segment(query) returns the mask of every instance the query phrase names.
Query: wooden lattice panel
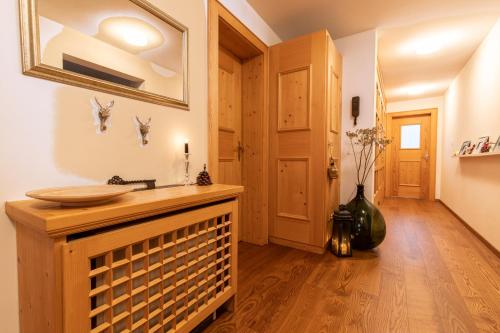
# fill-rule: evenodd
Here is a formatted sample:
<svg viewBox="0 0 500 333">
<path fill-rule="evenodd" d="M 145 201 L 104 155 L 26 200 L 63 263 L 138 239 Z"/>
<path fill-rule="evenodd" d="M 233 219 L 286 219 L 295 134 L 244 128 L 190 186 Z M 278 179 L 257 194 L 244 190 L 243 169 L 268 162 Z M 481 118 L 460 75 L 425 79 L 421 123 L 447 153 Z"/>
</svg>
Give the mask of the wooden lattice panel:
<svg viewBox="0 0 500 333">
<path fill-rule="evenodd" d="M 64 299 L 66 306 L 76 306 L 77 311 L 68 311 L 69 315 L 65 325 L 72 328 L 67 332 L 134 332 L 172 332 L 180 330 L 195 317 L 223 296 L 234 294 L 233 269 L 236 259 L 233 253 L 233 216 L 230 203 L 216 206 L 152 221 L 77 240 L 67 245 L 64 261 L 68 263 L 68 267 L 80 267 L 66 272 L 65 279 L 72 279 Z"/>
</svg>

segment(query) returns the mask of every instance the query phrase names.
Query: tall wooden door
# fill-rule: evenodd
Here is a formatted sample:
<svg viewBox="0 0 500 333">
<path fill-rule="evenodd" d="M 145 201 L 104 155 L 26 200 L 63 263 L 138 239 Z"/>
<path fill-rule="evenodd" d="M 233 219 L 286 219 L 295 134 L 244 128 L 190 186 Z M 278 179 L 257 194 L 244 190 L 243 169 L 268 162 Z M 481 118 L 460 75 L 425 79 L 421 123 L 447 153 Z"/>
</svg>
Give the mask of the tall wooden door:
<svg viewBox="0 0 500 333">
<path fill-rule="evenodd" d="M 270 53 L 270 177 L 269 185 L 270 221 L 270 241 L 318 251 L 322 251 L 325 241 L 324 236 L 326 225 L 325 213 L 326 173 L 326 146 L 327 114 L 326 110 L 327 70 L 327 37 L 325 32 L 318 32 L 273 46 Z"/>
<path fill-rule="evenodd" d="M 391 160 L 392 183 L 391 196 L 422 199 L 429 199 L 430 168 L 431 154 L 431 115 L 419 115 L 406 117 L 394 118 L 392 125 L 392 139 L 393 137 Z"/>
<path fill-rule="evenodd" d="M 222 184 L 241 185 L 242 150 L 242 141 L 241 132 L 242 128 L 241 113 L 241 73 L 242 67 L 239 59 L 237 58 L 228 51 L 221 47 L 219 50 L 219 175 L 218 182 Z"/>
<path fill-rule="evenodd" d="M 242 185 L 242 162 L 243 156 L 242 133 L 242 67 L 240 59 L 222 47 L 219 47 L 219 54 L 219 141 L 219 154 L 218 183 L 234 185 Z M 242 214 L 244 202 L 239 208 L 239 214 L 244 221 Z M 242 232 L 243 228 L 239 228 L 238 240 L 242 238 Z"/>
</svg>

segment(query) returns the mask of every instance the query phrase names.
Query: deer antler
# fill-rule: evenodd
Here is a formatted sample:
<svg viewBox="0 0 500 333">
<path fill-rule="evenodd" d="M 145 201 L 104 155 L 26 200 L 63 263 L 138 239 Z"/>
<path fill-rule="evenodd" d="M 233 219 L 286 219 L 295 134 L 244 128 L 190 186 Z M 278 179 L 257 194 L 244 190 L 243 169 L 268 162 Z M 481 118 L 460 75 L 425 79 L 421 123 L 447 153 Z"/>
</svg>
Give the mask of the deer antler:
<svg viewBox="0 0 500 333">
<path fill-rule="evenodd" d="M 136 118 L 136 119 L 140 125 L 144 125 L 140 120 L 137 115 Z"/>
<path fill-rule="evenodd" d="M 97 98 L 98 97 L 94 97 L 94 99 L 99 108 L 99 109 L 103 109 L 103 107 Z"/>
<path fill-rule="evenodd" d="M 99 108 L 98 113 L 99 118 L 100 122 L 100 130 L 104 132 L 107 128 L 106 123 L 107 120 L 110 116 L 111 109 L 114 105 L 114 100 L 108 103 L 107 107 L 103 107 L 102 105 L 97 98 L 98 97 L 94 97 L 94 99 Z"/>
<path fill-rule="evenodd" d="M 146 138 L 149 132 L 150 127 L 151 117 L 150 117 L 146 123 L 142 123 L 138 117 L 139 116 L 136 116 L 136 120 L 137 120 L 139 124 L 139 128 L 142 139 L 143 146 L 144 144 L 145 146 L 148 142 L 147 138 Z"/>
</svg>

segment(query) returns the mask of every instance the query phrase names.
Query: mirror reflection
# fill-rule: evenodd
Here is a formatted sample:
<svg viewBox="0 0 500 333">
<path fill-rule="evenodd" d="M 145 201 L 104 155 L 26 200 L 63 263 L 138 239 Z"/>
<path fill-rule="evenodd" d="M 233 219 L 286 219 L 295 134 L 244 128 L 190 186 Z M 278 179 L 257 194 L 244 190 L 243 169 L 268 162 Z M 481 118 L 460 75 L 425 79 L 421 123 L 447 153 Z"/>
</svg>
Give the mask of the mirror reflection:
<svg viewBox="0 0 500 333">
<path fill-rule="evenodd" d="M 145 91 L 181 101 L 185 100 L 185 41 L 183 29 L 156 16 L 129 0 L 38 0 L 38 15 L 41 63 L 74 73 L 116 84 Z"/>
</svg>

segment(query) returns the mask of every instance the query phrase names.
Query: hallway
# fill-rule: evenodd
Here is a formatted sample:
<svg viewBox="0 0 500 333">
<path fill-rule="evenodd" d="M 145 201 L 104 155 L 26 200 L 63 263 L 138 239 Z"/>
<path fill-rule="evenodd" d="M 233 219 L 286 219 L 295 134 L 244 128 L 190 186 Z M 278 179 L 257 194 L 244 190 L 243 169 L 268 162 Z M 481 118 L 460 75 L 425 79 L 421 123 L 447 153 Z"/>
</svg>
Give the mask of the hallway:
<svg viewBox="0 0 500 333">
<path fill-rule="evenodd" d="M 240 242 L 239 272 L 237 309 L 235 314 L 225 313 L 204 332 L 438 332 L 499 332 L 500 326 L 500 259 L 473 235 L 440 203 L 407 199 L 387 199 L 382 208 L 387 224 L 387 238 L 375 252 L 356 252 L 353 258 L 339 259 L 329 253 L 321 256 L 275 245 L 260 247 Z"/>
</svg>

